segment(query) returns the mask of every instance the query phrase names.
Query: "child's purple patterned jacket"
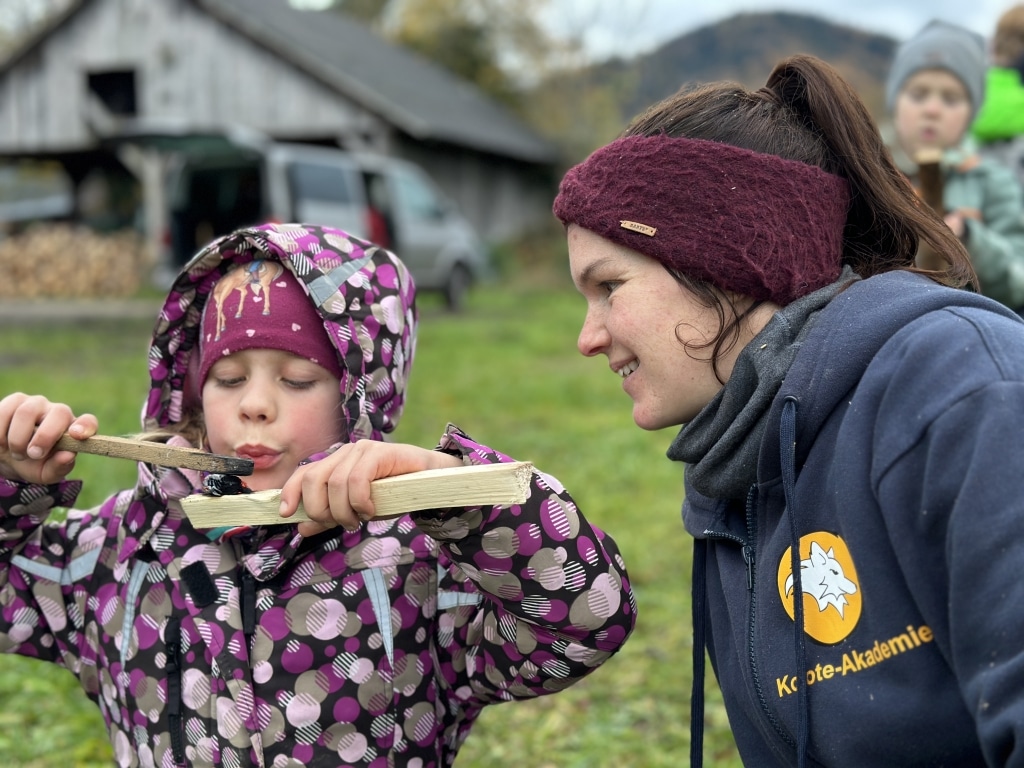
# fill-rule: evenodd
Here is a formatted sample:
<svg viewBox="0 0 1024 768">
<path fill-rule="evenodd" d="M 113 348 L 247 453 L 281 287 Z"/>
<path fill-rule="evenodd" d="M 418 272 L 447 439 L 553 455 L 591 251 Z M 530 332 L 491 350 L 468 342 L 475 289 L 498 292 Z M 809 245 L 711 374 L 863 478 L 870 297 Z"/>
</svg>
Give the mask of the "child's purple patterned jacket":
<svg viewBox="0 0 1024 768">
<path fill-rule="evenodd" d="M 45 523 L 51 508 L 73 506 L 80 484 L 74 480 L 47 487 L 0 480 L 0 649 L 66 665 L 102 710 L 119 766 L 449 766 L 483 705 L 560 691 L 595 669 L 621 647 L 635 623 L 635 603 L 614 541 L 588 523 L 555 479 L 535 472 L 530 499 L 520 507 L 437 510 L 364 524 L 356 533 L 336 529 L 305 540 L 290 525 L 256 529 L 251 535 L 214 541 L 186 521 L 177 500 L 201 486 L 199 473 L 140 465 L 138 484 L 89 511 L 71 510 L 63 523 Z M 156 327 L 149 363 L 153 386 L 142 417 L 147 430 L 174 424 L 196 394 L 188 375 L 203 305 L 215 280 L 233 263 L 268 258 L 279 260 L 298 277 L 319 309 L 348 372 L 341 382 L 350 437 L 380 439 L 398 423 L 415 342 L 414 287 L 406 269 L 392 254 L 337 230 L 299 225 L 269 225 L 233 233 L 199 252 L 174 285 Z M 450 427 L 438 446 L 470 463 L 510 461 Z"/>
</svg>

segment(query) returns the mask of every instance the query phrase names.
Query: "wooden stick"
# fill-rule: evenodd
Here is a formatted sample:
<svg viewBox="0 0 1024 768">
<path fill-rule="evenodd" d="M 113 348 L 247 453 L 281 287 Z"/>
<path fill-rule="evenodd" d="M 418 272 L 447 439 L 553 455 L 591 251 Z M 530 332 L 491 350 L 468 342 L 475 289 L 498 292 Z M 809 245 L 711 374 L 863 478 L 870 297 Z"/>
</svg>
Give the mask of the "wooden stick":
<svg viewBox="0 0 1024 768">
<path fill-rule="evenodd" d="M 239 475 L 251 475 L 255 464 L 252 460 L 229 456 L 214 454 L 198 449 L 187 447 L 176 447 L 153 441 L 98 435 L 80 441 L 66 433 L 55 444 L 58 449 L 152 463 L 159 466 L 178 467 Z"/>
<path fill-rule="evenodd" d="M 918 166 L 918 174 L 921 197 L 928 206 L 942 217 L 944 213 L 944 183 L 941 170 L 942 151 L 936 148 L 926 148 L 918 151 L 914 158 Z"/>
<path fill-rule="evenodd" d="M 922 200 L 937 214 L 941 217 L 945 215 L 944 194 L 944 183 L 941 167 L 942 151 L 936 148 L 927 148 L 918 151 L 914 159 L 918 166 L 918 175 Z M 915 263 L 919 268 L 940 271 L 946 269 L 946 261 L 925 242 L 921 242 Z"/>
<path fill-rule="evenodd" d="M 387 518 L 427 509 L 475 506 L 502 506 L 524 503 L 528 497 L 533 466 L 528 462 L 516 462 L 423 471 L 379 479 L 371 483 L 371 498 L 374 504 L 377 518 Z M 196 528 L 242 525 L 268 525 L 297 523 L 310 520 L 301 504 L 293 516 L 283 519 L 279 513 L 281 489 L 273 489 L 244 494 L 227 496 L 191 495 L 181 499 L 182 509 Z"/>
</svg>

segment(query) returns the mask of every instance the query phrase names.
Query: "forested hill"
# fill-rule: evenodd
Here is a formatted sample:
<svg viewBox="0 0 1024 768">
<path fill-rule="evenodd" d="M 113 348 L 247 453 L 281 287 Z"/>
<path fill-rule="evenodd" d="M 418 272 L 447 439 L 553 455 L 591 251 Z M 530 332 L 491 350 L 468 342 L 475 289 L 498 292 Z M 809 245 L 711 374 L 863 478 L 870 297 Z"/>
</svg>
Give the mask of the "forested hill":
<svg viewBox="0 0 1024 768">
<path fill-rule="evenodd" d="M 684 85 L 725 79 L 737 81 L 748 87 L 761 87 L 776 63 L 783 57 L 798 53 L 812 54 L 834 65 L 859 93 L 877 119 L 884 115 L 884 83 L 898 41 L 894 38 L 832 23 L 814 16 L 777 12 L 740 14 L 681 36 L 650 53 L 627 61 L 615 59 L 598 66 L 591 72 L 596 82 L 629 84 L 616 89 L 620 95 L 622 115 L 633 115 L 652 103 L 673 93 Z"/>
</svg>

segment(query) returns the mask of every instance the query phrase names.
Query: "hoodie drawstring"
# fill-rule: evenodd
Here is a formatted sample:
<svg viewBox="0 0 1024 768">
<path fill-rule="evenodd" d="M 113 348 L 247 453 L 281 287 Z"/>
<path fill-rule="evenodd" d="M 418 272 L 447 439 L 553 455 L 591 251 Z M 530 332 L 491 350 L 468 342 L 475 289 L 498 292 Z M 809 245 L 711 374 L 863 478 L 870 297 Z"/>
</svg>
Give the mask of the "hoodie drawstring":
<svg viewBox="0 0 1024 768">
<path fill-rule="evenodd" d="M 800 538 L 797 526 L 795 505 L 793 504 L 795 481 L 797 399 L 789 395 L 784 400 L 780 428 L 780 456 L 785 507 L 789 514 L 791 541 L 791 564 L 793 580 L 795 643 L 798 671 L 807 669 L 801 569 Z M 809 738 L 809 720 L 810 716 L 806 681 L 802 681 L 797 688 L 799 713 L 798 717 L 797 768 L 805 768 L 806 764 Z"/>
<path fill-rule="evenodd" d="M 691 585 L 692 593 L 692 611 L 693 641 L 692 652 L 691 729 L 690 762 L 691 768 L 701 768 L 703 754 L 704 706 L 705 650 L 706 630 L 705 626 L 706 612 L 706 574 L 707 540 L 694 538 Z"/>
<path fill-rule="evenodd" d="M 791 542 L 791 564 L 793 579 L 795 646 L 798 670 L 807 669 L 801 568 L 800 539 L 793 500 L 796 475 L 796 433 L 797 399 L 790 396 L 784 399 L 780 427 L 780 458 L 785 507 L 789 514 Z M 703 768 L 704 696 L 706 623 L 706 564 L 708 540 L 694 538 L 691 585 L 692 595 L 693 646 L 692 651 L 691 728 L 690 762 L 691 768 Z M 810 728 L 810 717 L 807 686 L 805 681 L 797 687 L 798 705 L 797 768 L 806 768 Z"/>
</svg>

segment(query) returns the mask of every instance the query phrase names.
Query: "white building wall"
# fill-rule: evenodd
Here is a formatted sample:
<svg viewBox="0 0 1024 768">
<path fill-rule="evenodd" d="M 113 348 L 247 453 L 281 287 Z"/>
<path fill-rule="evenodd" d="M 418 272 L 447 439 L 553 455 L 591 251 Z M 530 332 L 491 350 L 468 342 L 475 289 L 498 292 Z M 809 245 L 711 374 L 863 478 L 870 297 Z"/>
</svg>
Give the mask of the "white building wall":
<svg viewBox="0 0 1024 768">
<path fill-rule="evenodd" d="M 156 120 L 179 120 L 201 129 L 235 123 L 289 138 L 341 136 L 353 131 L 387 133 L 388 127 L 365 111 L 183 0 L 110 0 L 88 4 L 28 56 L 15 63 L 0 82 L 0 152 L 49 150 L 72 151 L 93 146 L 97 125 L 86 118 L 89 108 L 88 74 L 119 70 L 135 70 L 137 117 Z"/>
</svg>

